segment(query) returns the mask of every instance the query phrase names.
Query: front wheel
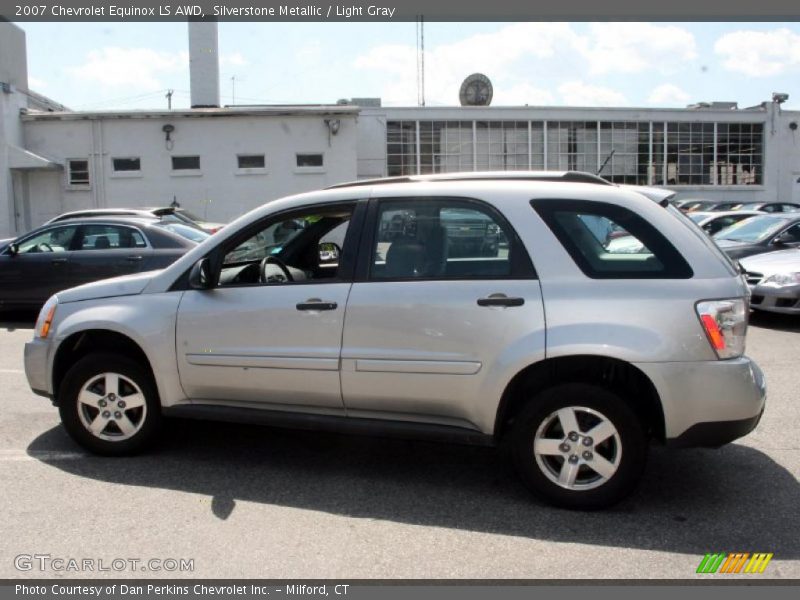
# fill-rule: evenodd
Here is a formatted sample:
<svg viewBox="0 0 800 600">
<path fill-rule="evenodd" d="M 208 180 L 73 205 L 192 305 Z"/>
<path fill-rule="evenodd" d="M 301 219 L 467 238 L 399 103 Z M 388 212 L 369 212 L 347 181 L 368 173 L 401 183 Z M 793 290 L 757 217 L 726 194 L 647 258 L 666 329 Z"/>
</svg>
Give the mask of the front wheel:
<svg viewBox="0 0 800 600">
<path fill-rule="evenodd" d="M 548 389 L 534 396 L 515 421 L 511 434 L 512 453 L 516 467 L 525 484 L 536 494 L 551 504 L 572 509 L 599 509 L 615 504 L 631 492 L 641 477 L 645 465 L 648 446 L 643 425 L 635 413 L 619 395 L 598 386 L 587 384 L 563 384 Z"/>
<path fill-rule="evenodd" d="M 90 354 L 77 361 L 67 373 L 60 387 L 58 396 L 59 412 L 65 429 L 76 442 L 93 453 L 104 455 L 125 455 L 134 454 L 146 448 L 156 433 L 161 421 L 160 404 L 155 384 L 150 373 L 138 363 L 125 356 L 102 354 Z"/>
</svg>

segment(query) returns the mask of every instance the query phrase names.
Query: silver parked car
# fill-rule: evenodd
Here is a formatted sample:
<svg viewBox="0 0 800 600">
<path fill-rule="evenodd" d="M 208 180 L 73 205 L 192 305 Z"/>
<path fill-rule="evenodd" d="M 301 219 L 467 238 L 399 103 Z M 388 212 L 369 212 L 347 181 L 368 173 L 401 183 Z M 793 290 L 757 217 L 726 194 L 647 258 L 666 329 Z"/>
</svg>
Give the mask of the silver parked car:
<svg viewBox="0 0 800 600">
<path fill-rule="evenodd" d="M 746 278 L 752 292 L 751 305 L 753 309 L 786 314 L 800 314 L 800 249 L 789 249 L 761 254 L 745 258 L 739 261 L 746 271 Z"/>
<path fill-rule="evenodd" d="M 677 446 L 720 446 L 752 431 L 765 408 L 765 382 L 759 367 L 744 355 L 749 293 L 742 275 L 712 241 L 666 200 L 662 202 L 583 176 L 529 173 L 512 177 L 472 174 L 364 182 L 277 200 L 246 214 L 164 270 L 90 284 L 55 294 L 41 310 L 33 340 L 25 347 L 25 370 L 33 392 L 54 399 L 68 434 L 91 452 L 115 456 L 140 451 L 152 441 L 163 415 L 186 416 L 382 434 L 398 434 L 484 444 L 508 443 L 523 482 L 548 502 L 578 509 L 611 505 L 629 493 L 641 477 L 650 441 Z M 492 222 L 482 230 L 504 241 L 495 254 L 460 245 L 455 257 L 450 252 L 456 222 Z M 643 244 L 639 253 L 609 252 L 597 233 L 620 227 Z M 403 214 L 405 225 L 387 237 L 396 215 Z"/>
</svg>

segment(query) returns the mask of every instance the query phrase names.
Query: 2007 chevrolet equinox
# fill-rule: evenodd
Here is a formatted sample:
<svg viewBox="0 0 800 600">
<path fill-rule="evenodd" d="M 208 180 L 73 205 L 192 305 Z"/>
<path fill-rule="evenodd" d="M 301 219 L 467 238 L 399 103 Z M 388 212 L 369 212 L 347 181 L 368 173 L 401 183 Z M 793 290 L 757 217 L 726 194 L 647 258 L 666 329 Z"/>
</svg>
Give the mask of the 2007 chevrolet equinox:
<svg viewBox="0 0 800 600">
<path fill-rule="evenodd" d="M 542 172 L 408 177 L 347 184 L 273 201 L 239 218 L 164 270 L 97 282 L 61 292 L 49 299 L 38 317 L 34 339 L 25 346 L 25 369 L 32 390 L 56 402 L 65 428 L 78 444 L 98 454 L 119 455 L 140 451 L 152 441 L 163 416 L 171 415 L 437 438 L 478 443 L 507 443 L 523 481 L 550 503 L 573 508 L 599 508 L 623 499 L 641 477 L 650 441 L 679 446 L 720 446 L 752 431 L 763 412 L 766 386 L 760 368 L 744 354 L 749 307 L 747 286 L 736 268 L 708 238 L 665 199 L 660 202 L 586 174 Z M 642 243 L 637 253 L 615 253 L 608 241 L 622 230 Z"/>
</svg>

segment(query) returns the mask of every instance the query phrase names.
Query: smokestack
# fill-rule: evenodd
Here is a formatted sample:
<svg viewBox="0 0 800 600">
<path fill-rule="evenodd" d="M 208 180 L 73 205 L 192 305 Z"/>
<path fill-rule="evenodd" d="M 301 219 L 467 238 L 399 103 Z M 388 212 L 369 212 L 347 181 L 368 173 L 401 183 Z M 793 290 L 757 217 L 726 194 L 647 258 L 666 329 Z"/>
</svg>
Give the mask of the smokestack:
<svg viewBox="0 0 800 600">
<path fill-rule="evenodd" d="M 218 24 L 214 21 L 189 21 L 190 86 L 191 100 L 191 108 L 198 108 L 219 107 L 220 101 L 219 67 L 218 52 Z"/>
</svg>

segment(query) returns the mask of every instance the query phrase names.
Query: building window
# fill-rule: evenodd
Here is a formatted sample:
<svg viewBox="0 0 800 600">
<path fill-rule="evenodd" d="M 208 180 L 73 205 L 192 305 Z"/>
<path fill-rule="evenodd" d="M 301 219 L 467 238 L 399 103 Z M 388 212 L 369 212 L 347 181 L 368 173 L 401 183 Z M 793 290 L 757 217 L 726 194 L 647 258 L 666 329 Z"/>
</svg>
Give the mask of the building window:
<svg viewBox="0 0 800 600">
<path fill-rule="evenodd" d="M 171 156 L 172 166 L 172 170 L 176 171 L 195 170 L 200 170 L 200 157 L 195 155 L 195 156 Z"/>
<path fill-rule="evenodd" d="M 296 166 L 299 168 L 319 168 L 323 167 L 323 154 L 319 153 L 298 153 L 296 156 Z"/>
<path fill-rule="evenodd" d="M 139 157 L 131 157 L 127 158 L 112 158 L 113 172 L 137 172 L 141 170 L 141 162 Z"/>
<path fill-rule="evenodd" d="M 81 187 L 88 187 L 90 184 L 89 161 L 86 159 L 70 159 L 68 162 L 68 182 L 70 186 Z"/>
<path fill-rule="evenodd" d="M 754 124 L 732 123 L 718 123 L 717 128 L 717 137 L 716 141 L 717 157 L 714 170 L 716 177 L 716 183 L 720 185 L 763 185 L 763 125 L 759 123 Z"/>
<path fill-rule="evenodd" d="M 611 182 L 644 185 L 763 185 L 763 123 L 611 121 L 388 121 L 387 126 L 387 175 L 392 176 L 480 170 L 508 170 L 533 169 L 576 170 L 599 174 Z"/>
<path fill-rule="evenodd" d="M 261 154 L 248 154 L 246 155 L 237 155 L 237 163 L 239 169 L 265 169 L 265 155 Z"/>
</svg>

